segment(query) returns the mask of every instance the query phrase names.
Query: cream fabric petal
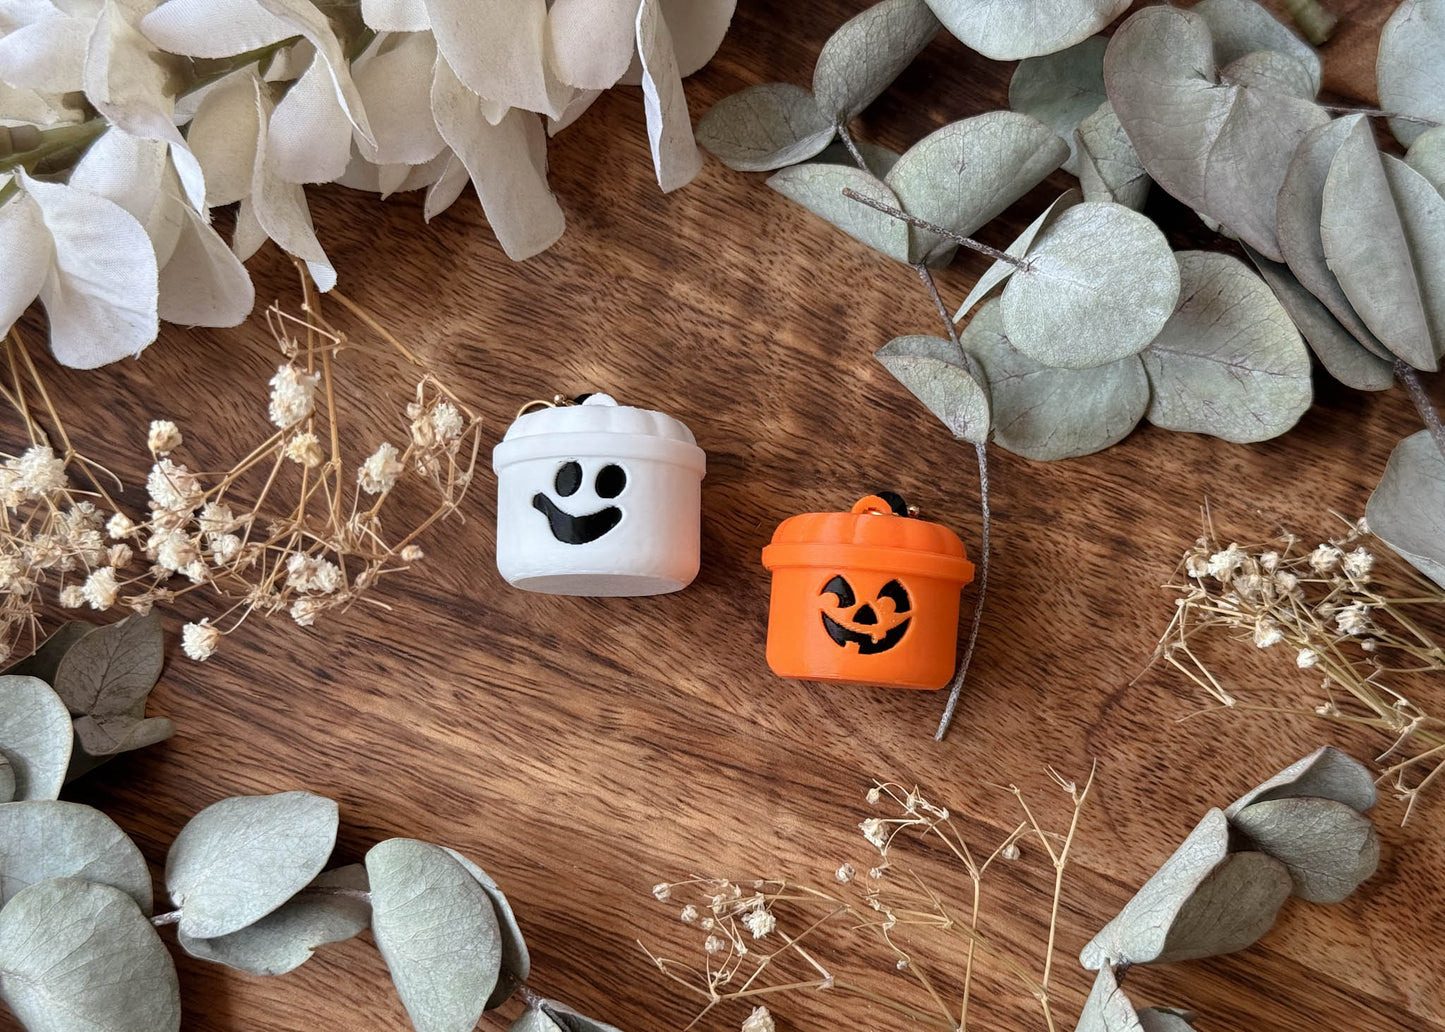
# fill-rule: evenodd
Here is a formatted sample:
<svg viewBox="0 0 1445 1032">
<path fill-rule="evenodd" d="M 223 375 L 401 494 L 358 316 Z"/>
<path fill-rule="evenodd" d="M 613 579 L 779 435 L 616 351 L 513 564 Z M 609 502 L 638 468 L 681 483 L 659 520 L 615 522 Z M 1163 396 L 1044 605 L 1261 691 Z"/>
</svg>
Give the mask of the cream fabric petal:
<svg viewBox="0 0 1445 1032">
<path fill-rule="evenodd" d="M 736 8 L 736 0 L 660 0 L 661 9 L 672 37 L 680 74 L 684 77 L 694 74 L 709 62 L 721 45 Z"/>
<path fill-rule="evenodd" d="M 263 81 L 285 83 L 300 78 L 313 63 L 317 54 L 316 48 L 308 39 L 298 38 L 293 42 L 277 50 L 270 61 L 266 63 L 261 77 Z"/>
<path fill-rule="evenodd" d="M 659 0 L 643 0 L 639 8 L 636 28 L 638 51 L 641 58 L 643 73 L 642 81 L 648 130 L 657 182 L 665 193 L 690 182 L 702 166 L 702 155 L 694 140 L 687 103 L 669 28 L 662 14 Z"/>
<path fill-rule="evenodd" d="M 328 68 L 340 104 L 347 114 L 357 132 L 369 142 L 373 139 L 365 111 L 350 73 L 350 63 L 325 14 L 309 0 L 258 0 L 265 9 L 300 33 L 315 46 L 318 56 Z"/>
<path fill-rule="evenodd" d="M 428 188 L 424 204 L 424 219 L 429 222 L 448 208 L 457 200 L 469 181 L 469 176 L 465 165 L 454 152 L 447 151 L 445 164 L 439 176 Z"/>
<path fill-rule="evenodd" d="M 393 193 L 398 191 L 411 172 L 413 166 L 403 163 L 377 165 L 378 192 L 384 200 Z"/>
<path fill-rule="evenodd" d="M 461 159 L 475 187 L 488 220 L 506 254 L 514 260 L 523 260 L 545 250 L 561 236 L 565 223 L 563 213 L 546 182 L 545 170 L 539 167 L 537 153 L 545 153 L 546 134 L 539 116 L 516 108 L 494 127 L 483 117 L 479 98 L 462 84 L 445 61 L 438 60 L 432 90 L 432 106 L 438 128 L 447 143 Z"/>
<path fill-rule="evenodd" d="M 430 21 L 424 0 L 361 0 L 362 19 L 366 25 L 378 31 L 422 31 L 430 28 Z"/>
<path fill-rule="evenodd" d="M 439 51 L 462 83 L 475 94 L 508 108 L 517 107 L 555 116 L 569 97 L 560 83 L 551 79 L 545 58 L 547 25 L 546 0 L 425 0 Z"/>
<path fill-rule="evenodd" d="M 555 0 L 549 12 L 548 27 L 552 67 L 560 81 L 581 89 L 602 90 L 615 85 L 629 66 L 634 51 L 636 15 L 640 0 Z"/>
<path fill-rule="evenodd" d="M 19 194 L 0 206 L 0 334 L 5 334 L 36 297 L 41 288 L 51 264 L 53 245 L 39 208 L 33 200 L 24 194 Z"/>
<path fill-rule="evenodd" d="M 249 195 L 256 161 L 257 140 L 260 130 L 256 97 L 258 82 L 253 69 L 245 69 L 219 82 L 209 91 L 197 110 L 188 132 L 188 144 L 204 170 L 208 203 L 217 206 L 232 203 Z"/>
<path fill-rule="evenodd" d="M 250 198 L 256 220 L 267 236 L 285 251 L 305 261 L 313 279 L 322 291 L 329 291 L 336 283 L 336 273 L 317 238 L 302 186 L 285 180 L 269 169 L 267 151 L 267 132 L 260 132 L 257 139 L 256 157 Z M 269 123 L 272 108 L 269 99 L 263 94 L 258 81 L 254 85 L 259 123 Z"/>
<path fill-rule="evenodd" d="M 91 27 L 87 22 L 55 13 L 52 17 L 44 18 L 19 28 L 0 39 L 0 79 L 14 86 L 49 93 L 62 93 L 79 89 L 82 83 L 85 53 Z"/>
<path fill-rule="evenodd" d="M 290 88 L 276 106 L 269 123 L 267 134 L 267 152 L 271 169 L 282 178 L 295 183 L 319 183 L 332 181 L 344 173 L 350 156 L 352 127 L 335 89 L 331 74 L 325 62 L 318 58 Z"/>
<path fill-rule="evenodd" d="M 26 123 L 46 128 L 62 124 L 78 124 L 83 116 L 78 109 L 65 107 L 63 94 L 46 93 L 24 88 L 17 88 L 0 81 L 0 108 L 5 122 L 12 123 Z"/>
<path fill-rule="evenodd" d="M 548 136 L 555 136 L 575 122 L 602 94 L 603 90 L 580 90 L 556 119 L 548 118 Z"/>
<path fill-rule="evenodd" d="M 22 172 L 18 176 L 23 189 L 38 206 L 53 243 L 52 263 L 39 294 L 49 317 L 51 349 L 60 363 L 77 368 L 94 368 L 141 352 L 157 335 L 157 271 L 151 243 L 141 224 L 120 206 L 107 199 L 59 184 L 35 181 Z"/>
<path fill-rule="evenodd" d="M 94 142 L 76 164 L 67 183 L 70 187 L 101 196 L 117 203 L 141 223 L 151 240 L 158 266 L 163 266 L 175 248 L 183 220 L 174 203 L 182 188 L 169 161 L 167 145 L 162 142 L 134 137 L 116 129 L 110 129 Z"/>
<path fill-rule="evenodd" d="M 239 204 L 231 248 L 238 259 L 243 262 L 249 259 L 268 239 L 265 230 L 256 217 L 254 204 L 248 195 Z"/>
<path fill-rule="evenodd" d="M 176 203 L 171 208 L 183 221 L 173 253 L 159 272 L 158 316 L 167 321 L 184 325 L 236 326 L 248 317 L 254 305 L 254 289 L 249 275 L 241 262 L 212 227 L 187 205 Z"/>
<path fill-rule="evenodd" d="M 140 27 L 145 36 L 165 51 L 186 56 L 214 58 L 228 57 L 270 45 L 297 34 L 296 28 L 261 6 L 256 0 L 167 0 L 142 19 Z"/>
<path fill-rule="evenodd" d="M 373 130 L 375 146 L 358 139 L 358 149 L 370 161 L 381 164 L 422 164 L 435 158 L 445 147 L 431 113 L 430 89 L 436 57 L 436 43 L 430 33 L 418 32 L 389 37 L 381 48 L 364 56 L 353 64 L 353 76 Z"/>
</svg>

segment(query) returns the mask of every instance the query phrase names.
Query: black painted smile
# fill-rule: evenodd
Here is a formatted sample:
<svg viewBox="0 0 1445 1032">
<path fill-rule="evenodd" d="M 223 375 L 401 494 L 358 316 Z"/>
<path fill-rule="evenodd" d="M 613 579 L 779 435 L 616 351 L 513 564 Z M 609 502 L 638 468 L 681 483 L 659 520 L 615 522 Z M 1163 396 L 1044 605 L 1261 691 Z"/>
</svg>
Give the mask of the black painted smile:
<svg viewBox="0 0 1445 1032">
<path fill-rule="evenodd" d="M 532 498 L 532 506 L 547 517 L 552 535 L 560 542 L 571 544 L 587 544 L 600 538 L 618 525 L 623 515 L 622 510 L 616 506 L 608 506 L 595 512 L 579 516 L 574 516 L 563 511 L 544 493 L 539 492 Z"/>
<path fill-rule="evenodd" d="M 884 652 L 896 646 L 905 634 L 911 619 L 906 619 L 893 627 L 880 639 L 876 640 L 868 633 L 849 630 L 826 614 L 822 613 L 822 618 L 825 630 L 833 641 L 841 647 L 851 643 L 857 646 L 860 655 L 872 655 Z"/>
</svg>

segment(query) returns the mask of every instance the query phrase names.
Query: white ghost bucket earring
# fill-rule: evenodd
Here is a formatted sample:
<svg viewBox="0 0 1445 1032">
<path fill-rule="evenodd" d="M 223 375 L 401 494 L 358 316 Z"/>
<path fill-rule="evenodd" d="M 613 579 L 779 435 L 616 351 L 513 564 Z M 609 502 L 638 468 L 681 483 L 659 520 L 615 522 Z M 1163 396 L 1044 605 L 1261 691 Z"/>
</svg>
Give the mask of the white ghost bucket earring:
<svg viewBox="0 0 1445 1032">
<path fill-rule="evenodd" d="M 693 580 L 699 568 L 701 480 L 705 473 L 705 454 L 685 425 L 664 413 L 621 405 L 605 394 L 591 394 L 578 404 L 537 402 L 524 407 L 493 452 L 493 466 L 498 478 L 497 567 L 512 586 L 531 591 L 582 596 L 633 596 L 677 592 Z"/>
</svg>

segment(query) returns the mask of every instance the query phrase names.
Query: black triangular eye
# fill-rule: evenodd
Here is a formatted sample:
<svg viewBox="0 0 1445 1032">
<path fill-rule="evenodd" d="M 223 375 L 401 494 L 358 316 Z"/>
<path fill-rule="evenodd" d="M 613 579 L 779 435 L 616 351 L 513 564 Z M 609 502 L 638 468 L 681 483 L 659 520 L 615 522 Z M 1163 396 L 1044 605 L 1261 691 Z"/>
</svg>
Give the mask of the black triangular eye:
<svg viewBox="0 0 1445 1032">
<path fill-rule="evenodd" d="M 579 489 L 582 481 L 582 469 L 579 463 L 575 461 L 567 461 L 559 468 L 555 478 L 554 486 L 557 493 L 560 497 L 569 497 Z"/>
<path fill-rule="evenodd" d="M 895 579 L 890 581 L 883 586 L 878 593 L 878 598 L 888 598 L 894 602 L 894 609 L 896 613 L 904 613 L 909 611 L 911 607 L 909 596 L 901 582 Z"/>
<path fill-rule="evenodd" d="M 823 588 L 819 594 L 834 594 L 838 600 L 837 605 L 842 608 L 850 607 L 855 604 L 856 598 L 853 590 L 847 580 L 840 575 L 835 575 Z"/>
</svg>

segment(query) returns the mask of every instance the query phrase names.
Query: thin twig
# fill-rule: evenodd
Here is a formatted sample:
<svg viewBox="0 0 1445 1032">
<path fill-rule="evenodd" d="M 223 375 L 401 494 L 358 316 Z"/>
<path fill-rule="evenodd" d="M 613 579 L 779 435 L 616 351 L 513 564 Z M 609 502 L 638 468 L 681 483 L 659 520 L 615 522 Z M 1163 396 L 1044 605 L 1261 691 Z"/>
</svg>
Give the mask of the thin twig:
<svg viewBox="0 0 1445 1032">
<path fill-rule="evenodd" d="M 842 195 L 908 224 L 944 237 L 960 245 L 971 249 L 1021 270 L 1029 269 L 1029 262 L 955 231 L 914 216 L 895 207 L 860 194 L 850 188 L 843 188 Z"/>
<path fill-rule="evenodd" d="M 1405 387 L 1420 415 L 1441 453 L 1445 457 L 1445 428 L 1416 370 L 1402 360 L 1397 359 L 1394 368 L 1395 376 Z"/>
</svg>

